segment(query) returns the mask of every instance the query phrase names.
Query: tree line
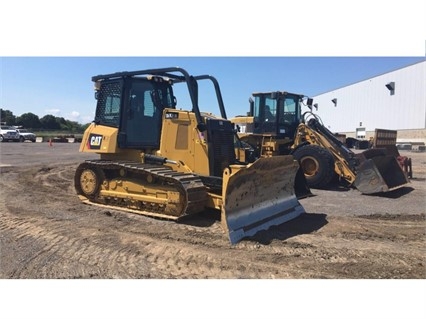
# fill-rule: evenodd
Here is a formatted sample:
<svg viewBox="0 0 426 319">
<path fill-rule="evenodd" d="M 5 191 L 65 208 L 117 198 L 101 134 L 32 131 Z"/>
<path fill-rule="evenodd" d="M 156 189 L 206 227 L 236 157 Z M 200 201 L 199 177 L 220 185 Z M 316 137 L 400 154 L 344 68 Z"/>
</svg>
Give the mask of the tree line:
<svg viewBox="0 0 426 319">
<path fill-rule="evenodd" d="M 86 124 L 81 124 L 75 121 L 71 121 L 63 118 L 64 117 L 58 117 L 51 115 L 46 115 L 41 118 L 35 114 L 31 113 L 25 113 L 19 116 L 15 116 L 12 111 L 0 109 L 0 122 L 10 126 L 21 126 L 28 129 L 33 130 L 54 130 L 65 131 L 75 133 L 82 133 L 87 128 L 90 123 Z"/>
</svg>

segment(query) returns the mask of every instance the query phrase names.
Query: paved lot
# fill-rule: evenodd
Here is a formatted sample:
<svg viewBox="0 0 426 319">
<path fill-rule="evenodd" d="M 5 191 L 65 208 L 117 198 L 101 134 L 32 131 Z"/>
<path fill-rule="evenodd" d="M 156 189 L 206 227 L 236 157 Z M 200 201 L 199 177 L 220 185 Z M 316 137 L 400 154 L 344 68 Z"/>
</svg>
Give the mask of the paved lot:
<svg viewBox="0 0 426 319">
<path fill-rule="evenodd" d="M 0 143 L 0 167 L 15 166 L 21 167 L 22 166 L 27 166 L 44 164 L 61 163 L 67 164 L 82 161 L 86 158 L 95 158 L 99 156 L 97 155 L 88 154 L 79 152 L 79 143 L 53 143 L 51 147 L 49 143 L 33 143 L 29 142 L 19 143 L 8 143 Z"/>
</svg>

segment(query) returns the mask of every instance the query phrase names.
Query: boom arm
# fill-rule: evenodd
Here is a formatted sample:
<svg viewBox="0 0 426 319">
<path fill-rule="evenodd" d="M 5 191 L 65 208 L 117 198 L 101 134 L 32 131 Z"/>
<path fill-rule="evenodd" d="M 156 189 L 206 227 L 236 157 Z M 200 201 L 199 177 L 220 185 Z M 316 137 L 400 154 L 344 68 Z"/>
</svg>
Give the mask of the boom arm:
<svg viewBox="0 0 426 319">
<path fill-rule="evenodd" d="M 354 153 L 350 150 L 329 131 L 320 121 L 317 115 L 310 112 L 305 112 L 303 115 L 303 122 L 298 126 L 293 147 L 296 148 L 300 145 L 304 144 L 307 142 L 311 144 L 320 146 L 330 151 L 335 159 L 335 170 L 337 174 L 345 179 L 351 184 L 355 181 L 356 175 L 356 167 L 358 166 L 359 162 Z M 306 118 L 310 115 L 314 116 L 306 123 Z"/>
</svg>

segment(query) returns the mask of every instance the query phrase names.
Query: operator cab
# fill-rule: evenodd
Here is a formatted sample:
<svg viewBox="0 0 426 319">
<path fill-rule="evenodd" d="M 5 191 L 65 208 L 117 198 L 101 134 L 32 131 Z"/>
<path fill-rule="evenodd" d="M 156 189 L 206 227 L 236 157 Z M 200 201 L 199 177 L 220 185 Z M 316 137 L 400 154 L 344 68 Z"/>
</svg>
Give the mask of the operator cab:
<svg viewBox="0 0 426 319">
<path fill-rule="evenodd" d="M 164 108 L 175 108 L 176 104 L 172 88 L 172 82 L 160 76 L 150 76 L 146 77 L 124 77 L 113 79 L 107 79 L 96 82 L 96 93 L 97 103 L 95 121 L 96 124 L 119 128 L 118 139 L 118 146 L 121 148 L 149 148 L 158 149 L 160 145 L 160 139 L 162 123 L 162 115 Z"/>
<path fill-rule="evenodd" d="M 299 94 L 294 94 L 286 92 L 271 92 L 267 93 L 253 93 L 254 100 L 250 98 L 250 112 L 254 119 L 254 126 L 253 133 L 262 134 L 270 134 L 279 138 L 287 137 L 292 139 L 301 120 L 301 107 L 300 103 L 304 96 Z"/>
<path fill-rule="evenodd" d="M 92 132 L 97 125 L 106 127 L 102 133 L 90 133 L 90 139 L 94 141 L 89 148 L 94 151 L 101 150 L 102 154 L 119 153 L 118 149 L 137 150 L 150 155 L 158 152 L 165 156 L 175 156 L 179 152 L 179 157 L 188 163 L 197 159 L 199 163 L 191 165 L 204 175 L 222 177 L 224 168 L 236 163 L 234 144 L 234 130 L 231 122 L 226 119 L 226 114 L 218 82 L 215 78 L 209 75 L 190 76 L 183 68 L 168 68 L 116 73 L 95 76 L 91 78 L 95 84 L 97 103 L 96 114 Z M 214 86 L 220 112 L 221 118 L 201 112 L 198 103 L 198 83 L 205 80 L 210 81 Z M 176 100 L 172 87 L 176 84 L 182 84 L 187 86 L 188 92 L 192 107 L 191 111 L 176 110 Z M 208 169 L 204 170 L 205 166 L 200 158 L 207 155 Z M 103 142 L 106 135 L 117 137 L 114 141 L 110 140 Z M 177 143 L 170 143 L 170 137 L 176 138 Z M 183 118 L 194 119 L 188 122 Z M 167 126 L 162 125 L 167 122 Z"/>
</svg>

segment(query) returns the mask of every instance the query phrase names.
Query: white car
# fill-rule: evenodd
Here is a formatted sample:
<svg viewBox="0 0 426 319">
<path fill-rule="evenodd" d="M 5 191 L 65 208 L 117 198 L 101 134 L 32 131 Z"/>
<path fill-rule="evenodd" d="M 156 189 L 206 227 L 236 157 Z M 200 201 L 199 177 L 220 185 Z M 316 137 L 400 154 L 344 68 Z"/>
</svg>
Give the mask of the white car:
<svg viewBox="0 0 426 319">
<path fill-rule="evenodd" d="M 36 136 L 35 134 L 30 132 L 26 129 L 16 129 L 19 135 L 19 139 L 22 143 L 23 142 L 27 140 L 32 141 L 30 142 L 35 142 L 36 140 Z"/>
<path fill-rule="evenodd" d="M 0 142 L 10 141 L 14 141 L 16 142 L 20 141 L 20 137 L 19 134 L 16 129 L 13 128 L 8 126 L 3 126 L 2 124 L 0 132 Z"/>
</svg>

